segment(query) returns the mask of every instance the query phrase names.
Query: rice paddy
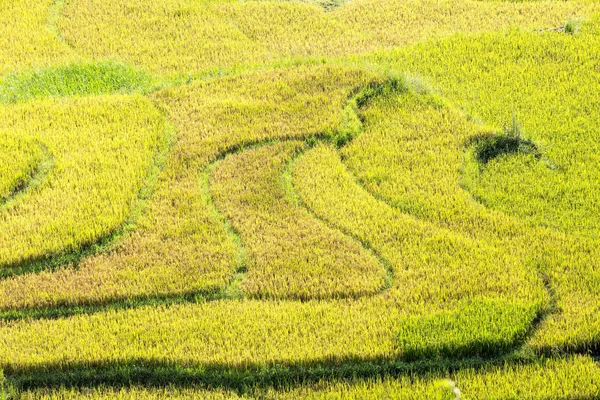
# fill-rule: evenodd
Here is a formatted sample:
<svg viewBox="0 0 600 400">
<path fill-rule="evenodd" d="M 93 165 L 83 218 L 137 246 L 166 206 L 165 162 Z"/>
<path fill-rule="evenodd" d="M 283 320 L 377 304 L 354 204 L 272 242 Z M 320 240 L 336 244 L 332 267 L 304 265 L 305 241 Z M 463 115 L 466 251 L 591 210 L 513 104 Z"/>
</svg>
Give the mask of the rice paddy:
<svg viewBox="0 0 600 400">
<path fill-rule="evenodd" d="M 591 1 L 307 0 L 115 0 L 14 0 L 1 5 L 0 70 L 0 399 L 312 398 L 393 399 L 590 399 L 600 397 L 600 254 L 597 244 L 600 222 L 599 174 L 600 100 L 600 2 Z"/>
</svg>

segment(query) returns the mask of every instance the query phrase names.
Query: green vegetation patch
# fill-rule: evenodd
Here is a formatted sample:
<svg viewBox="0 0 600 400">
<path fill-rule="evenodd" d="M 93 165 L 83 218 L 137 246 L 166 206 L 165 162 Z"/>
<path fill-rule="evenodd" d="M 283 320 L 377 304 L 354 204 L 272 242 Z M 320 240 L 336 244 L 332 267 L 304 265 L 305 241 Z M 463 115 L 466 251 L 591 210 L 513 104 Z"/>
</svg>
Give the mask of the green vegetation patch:
<svg viewBox="0 0 600 400">
<path fill-rule="evenodd" d="M 10 74 L 0 81 L 0 101 L 6 103 L 16 103 L 38 98 L 78 96 L 141 92 L 148 92 L 158 84 L 156 80 L 141 70 L 116 61 L 103 61 L 99 62 L 79 62 L 63 66 L 32 70 L 27 72 Z"/>
<path fill-rule="evenodd" d="M 523 137 L 519 125 L 513 117 L 513 122 L 511 128 L 505 128 L 504 131 L 498 134 L 484 134 L 472 138 L 474 149 L 474 154 L 478 162 L 484 165 L 493 159 L 502 156 L 508 156 L 512 154 L 530 154 L 539 160 L 543 156 L 537 145 L 531 140 Z"/>
<path fill-rule="evenodd" d="M 403 358 L 410 360 L 433 358 L 465 356 L 492 356 L 507 352 L 526 337 L 529 325 L 535 319 L 537 312 L 533 307 L 525 308 L 520 304 L 509 304 L 505 302 L 475 299 L 464 303 L 455 310 L 448 312 L 435 313 L 419 318 L 411 318 L 401 325 L 399 336 Z"/>
</svg>

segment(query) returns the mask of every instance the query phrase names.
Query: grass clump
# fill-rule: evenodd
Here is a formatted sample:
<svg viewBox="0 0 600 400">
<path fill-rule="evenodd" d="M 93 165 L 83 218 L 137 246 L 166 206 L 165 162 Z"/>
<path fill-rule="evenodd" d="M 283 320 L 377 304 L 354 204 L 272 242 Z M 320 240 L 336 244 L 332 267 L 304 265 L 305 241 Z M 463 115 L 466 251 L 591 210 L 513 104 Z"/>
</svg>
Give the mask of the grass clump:
<svg viewBox="0 0 600 400">
<path fill-rule="evenodd" d="M 576 34 L 580 32 L 581 30 L 582 21 L 580 20 L 574 20 L 567 22 L 564 26 L 564 32 L 568 34 Z"/>
</svg>

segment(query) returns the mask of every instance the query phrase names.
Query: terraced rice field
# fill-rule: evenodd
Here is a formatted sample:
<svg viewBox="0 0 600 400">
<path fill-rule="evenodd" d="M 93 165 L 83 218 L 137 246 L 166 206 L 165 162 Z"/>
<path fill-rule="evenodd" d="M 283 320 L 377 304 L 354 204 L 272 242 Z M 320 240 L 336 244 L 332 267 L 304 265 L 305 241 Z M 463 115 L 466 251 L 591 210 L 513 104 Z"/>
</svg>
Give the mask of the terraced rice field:
<svg viewBox="0 0 600 400">
<path fill-rule="evenodd" d="M 600 399 L 600 5 L 599 1 L 382 0 L 3 0 L 0 4 L 0 399 L 161 399 L 166 398 L 263 399 Z"/>
</svg>

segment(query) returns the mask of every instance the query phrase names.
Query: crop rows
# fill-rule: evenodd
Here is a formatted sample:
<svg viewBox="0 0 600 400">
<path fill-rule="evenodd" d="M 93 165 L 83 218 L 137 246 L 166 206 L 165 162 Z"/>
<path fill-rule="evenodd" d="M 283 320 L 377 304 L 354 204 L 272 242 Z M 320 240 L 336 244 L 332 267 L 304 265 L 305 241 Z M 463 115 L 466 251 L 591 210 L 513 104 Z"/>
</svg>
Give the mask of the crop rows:
<svg viewBox="0 0 600 400">
<path fill-rule="evenodd" d="M 7 28 L 0 45 L 0 393 L 11 398 L 436 398 L 453 398 L 458 387 L 469 398 L 592 398 L 599 395 L 600 270 L 598 249 L 600 85 L 600 4 L 593 1 L 523 3 L 431 0 L 273 1 L 75 0 L 35 2 L 20 0 L 0 5 L 0 20 Z"/>
<path fill-rule="evenodd" d="M 473 32 L 505 29 L 514 25 L 532 29 L 558 26 L 578 17 L 587 16 L 599 10 L 596 2 L 544 2 L 542 7 L 536 2 L 509 3 L 494 2 L 435 0 L 390 0 L 386 1 L 372 0 L 349 1 L 346 5 L 326 12 L 316 4 L 294 1 L 216 1 L 212 0 L 190 1 L 159 0 L 149 4 L 142 0 L 123 0 L 109 3 L 99 0 L 66 1 L 58 26 L 63 37 L 77 52 L 96 58 L 118 56 L 125 61 L 145 68 L 156 73 L 175 74 L 215 73 L 219 71 L 240 68 L 257 63 L 288 62 L 307 57 L 341 56 L 364 53 L 413 43 L 431 37 L 442 37 L 457 32 Z"/>
</svg>

